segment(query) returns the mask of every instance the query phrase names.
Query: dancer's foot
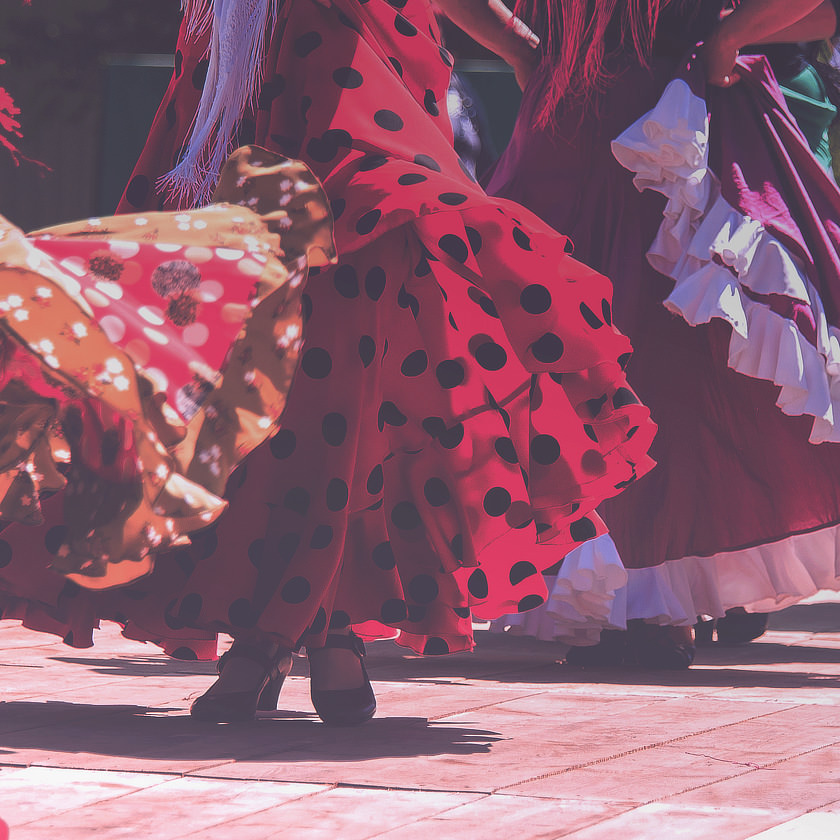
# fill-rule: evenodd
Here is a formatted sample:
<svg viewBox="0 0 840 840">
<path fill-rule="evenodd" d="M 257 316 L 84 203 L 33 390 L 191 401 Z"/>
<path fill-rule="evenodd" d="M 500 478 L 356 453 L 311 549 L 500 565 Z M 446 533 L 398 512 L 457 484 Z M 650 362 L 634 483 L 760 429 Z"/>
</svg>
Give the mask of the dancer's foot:
<svg viewBox="0 0 840 840">
<path fill-rule="evenodd" d="M 566 663 L 576 666 L 607 667 L 620 665 L 625 662 L 627 651 L 627 631 L 603 630 L 598 644 L 590 646 L 572 646 L 566 654 Z"/>
<path fill-rule="evenodd" d="M 204 720 L 220 722 L 231 722 L 253 719 L 257 710 L 269 711 L 276 709 L 279 693 L 285 678 L 291 669 L 291 653 L 272 641 L 261 639 L 246 641 L 238 639 L 220 659 L 218 665 L 219 677 L 206 693 L 195 700 L 190 711 L 191 716 Z"/>
<path fill-rule="evenodd" d="M 691 627 L 678 627 L 649 624 L 641 620 L 630 620 L 628 624 L 628 652 L 637 666 L 657 670 L 681 670 L 689 668 L 694 660 L 696 651 Z"/>
<path fill-rule="evenodd" d="M 735 645 L 745 643 L 757 639 L 767 631 L 768 613 L 749 613 L 742 608 L 734 608 L 726 611 L 725 617 L 716 620 L 717 639 L 720 644 L 727 645 Z"/>
<path fill-rule="evenodd" d="M 376 700 L 362 659 L 365 654 L 363 641 L 352 632 L 329 634 L 322 648 L 306 647 L 310 665 L 310 692 L 313 705 L 323 722 L 334 725 L 354 725 L 367 721 L 375 714 Z"/>
</svg>

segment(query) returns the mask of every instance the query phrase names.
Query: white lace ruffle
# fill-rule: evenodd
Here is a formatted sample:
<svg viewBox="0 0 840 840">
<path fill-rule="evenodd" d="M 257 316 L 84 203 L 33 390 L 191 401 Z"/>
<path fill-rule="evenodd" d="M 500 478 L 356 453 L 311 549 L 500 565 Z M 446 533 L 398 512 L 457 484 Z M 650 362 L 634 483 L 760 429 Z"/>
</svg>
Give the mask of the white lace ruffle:
<svg viewBox="0 0 840 840">
<path fill-rule="evenodd" d="M 720 317 L 732 326 L 728 363 L 734 371 L 781 386 L 776 405 L 786 414 L 813 416 L 811 443 L 840 442 L 840 330 L 828 323 L 820 296 L 807 277 L 803 263 L 757 221 L 742 214 L 721 196 L 719 180 L 708 168 L 709 123 L 706 105 L 681 79 L 668 84 L 657 105 L 612 142 L 613 154 L 622 165 L 634 173 L 634 183 L 638 190 L 653 189 L 668 199 L 659 231 L 647 254 L 650 265 L 676 282 L 664 305 L 694 326 Z M 746 290 L 762 295 L 779 294 L 809 306 L 816 324 L 816 346 L 810 343 L 791 321 L 750 297 Z"/>
<path fill-rule="evenodd" d="M 608 568 L 617 576 L 613 561 L 619 557 L 610 536 L 604 535 L 572 552 L 564 562 L 571 560 L 571 569 L 549 584 L 550 595 L 546 605 L 527 613 L 503 617 L 493 622 L 490 629 L 578 645 L 595 644 L 600 629 L 623 629 L 629 619 L 644 619 L 657 624 L 680 626 L 693 625 L 701 614 L 720 618 L 728 608 L 744 606 L 749 612 L 771 612 L 785 608 L 815 594 L 820 590 L 840 590 L 840 526 L 832 526 L 752 548 L 720 553 L 711 557 L 692 556 L 666 562 L 656 567 L 627 570 L 627 585 L 614 591 L 602 583 L 597 589 L 606 599 L 602 598 L 586 620 L 576 622 L 575 617 L 587 611 L 586 606 L 591 603 L 590 590 L 577 591 L 573 588 L 581 583 L 576 576 L 579 553 L 610 561 Z"/>
<path fill-rule="evenodd" d="M 627 576 L 612 540 L 607 534 L 584 543 L 565 557 L 559 575 L 549 580 L 549 598 L 543 606 L 525 613 L 507 615 L 490 623 L 493 632 L 506 632 L 574 645 L 590 645 L 597 643 L 601 629 L 624 629 L 623 618 L 618 618 L 618 624 L 614 624 L 614 615 L 621 616 L 625 613 L 624 596 Z"/>
</svg>

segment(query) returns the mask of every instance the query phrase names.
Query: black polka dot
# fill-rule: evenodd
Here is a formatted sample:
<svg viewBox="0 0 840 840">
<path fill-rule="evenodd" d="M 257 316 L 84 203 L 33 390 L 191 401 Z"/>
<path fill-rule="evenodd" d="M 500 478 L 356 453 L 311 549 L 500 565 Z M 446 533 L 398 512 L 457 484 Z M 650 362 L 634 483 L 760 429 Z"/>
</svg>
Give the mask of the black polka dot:
<svg viewBox="0 0 840 840">
<path fill-rule="evenodd" d="M 313 309 L 313 303 L 311 297 L 308 293 L 302 293 L 301 300 L 302 318 L 305 324 L 311 319 Z"/>
<path fill-rule="evenodd" d="M 422 153 L 415 156 L 414 163 L 439 173 L 442 171 L 441 167 L 435 159 L 428 155 Z"/>
<path fill-rule="evenodd" d="M 355 228 L 357 233 L 361 235 L 366 235 L 372 232 L 381 218 L 382 214 L 381 210 L 377 209 L 373 209 L 362 215 L 357 222 Z"/>
<path fill-rule="evenodd" d="M 403 283 L 398 293 L 397 302 L 401 309 L 410 309 L 414 318 L 416 319 L 419 313 L 419 301 L 416 296 L 412 295 L 408 291 Z"/>
<path fill-rule="evenodd" d="M 560 456 L 561 450 L 559 443 L 553 436 L 546 434 L 541 434 L 535 436 L 531 442 L 530 447 L 531 458 L 538 464 L 547 465 L 555 463 Z"/>
<path fill-rule="evenodd" d="M 367 155 L 359 162 L 358 167 L 360 171 L 372 171 L 386 164 L 388 160 L 386 156 L 378 154 L 376 155 L 371 154 Z"/>
<path fill-rule="evenodd" d="M 463 536 L 460 534 L 456 534 L 449 543 L 451 552 L 458 562 L 462 562 L 464 557 L 464 551 Z"/>
<path fill-rule="evenodd" d="M 521 613 L 534 609 L 540 606 L 544 603 L 544 598 L 536 594 L 532 593 L 521 599 L 518 604 L 517 611 Z"/>
<path fill-rule="evenodd" d="M 302 119 L 306 122 L 308 121 L 307 116 L 309 110 L 312 104 L 312 99 L 309 95 L 305 95 L 301 98 L 300 105 L 300 112 Z"/>
<path fill-rule="evenodd" d="M 530 346 L 532 353 L 536 360 L 542 363 L 552 363 L 558 361 L 564 352 L 564 346 L 562 341 L 556 334 L 548 332 L 544 334 Z"/>
<path fill-rule="evenodd" d="M 632 353 L 630 351 L 619 356 L 617 360 L 622 369 L 625 371 L 632 357 Z"/>
<path fill-rule="evenodd" d="M 435 117 L 439 115 L 440 111 L 436 101 L 436 96 L 434 90 L 427 89 L 424 94 L 423 102 L 425 108 L 428 113 Z"/>
<path fill-rule="evenodd" d="M 518 246 L 524 250 L 532 251 L 533 250 L 529 236 L 519 227 L 514 227 L 513 232 L 513 239 Z"/>
<path fill-rule="evenodd" d="M 594 429 L 590 424 L 584 424 L 583 428 L 585 433 L 589 438 L 595 442 L 598 442 L 598 439 Z"/>
<path fill-rule="evenodd" d="M 606 463 L 602 454 L 594 449 L 586 450 L 581 459 L 581 465 L 584 471 L 590 474 L 603 474 L 606 470 Z"/>
<path fill-rule="evenodd" d="M 410 598 L 414 601 L 420 604 L 427 604 L 432 602 L 438 597 L 439 591 L 438 584 L 432 576 L 425 574 L 421 574 L 414 577 L 410 582 L 408 586 L 408 593 Z"/>
<path fill-rule="evenodd" d="M 520 295 L 520 305 L 528 314 L 541 314 L 547 311 L 551 306 L 551 297 L 550 293 L 546 287 L 540 284 L 530 284 L 523 289 Z"/>
<path fill-rule="evenodd" d="M 581 302 L 579 307 L 581 314 L 586 322 L 591 328 L 596 329 L 603 327 L 605 325 L 585 302 Z"/>
<path fill-rule="evenodd" d="M 442 418 L 438 417 L 426 417 L 421 424 L 422 428 L 433 438 L 437 437 L 446 431 L 446 425 Z"/>
<path fill-rule="evenodd" d="M 296 445 L 296 437 L 293 431 L 289 429 L 281 429 L 272 437 L 269 443 L 270 450 L 273 456 L 278 459 L 284 459 L 290 456 L 294 452 Z"/>
<path fill-rule="evenodd" d="M 309 31 L 295 39 L 294 44 L 294 52 L 298 57 L 303 58 L 307 56 L 321 45 L 323 39 L 319 32 L 315 31 Z"/>
<path fill-rule="evenodd" d="M 358 348 L 359 355 L 364 367 L 367 368 L 374 359 L 376 351 L 376 345 L 374 339 L 368 335 L 364 335 L 359 339 Z"/>
<path fill-rule="evenodd" d="M 438 196 L 439 200 L 444 204 L 451 206 L 457 206 L 467 201 L 467 196 L 461 193 L 453 192 L 445 192 Z"/>
<path fill-rule="evenodd" d="M 378 301 L 384 291 L 386 284 L 386 275 L 383 269 L 379 266 L 375 266 L 368 271 L 365 277 L 365 290 L 368 296 L 374 301 Z"/>
<path fill-rule="evenodd" d="M 322 423 L 322 433 L 326 442 L 332 446 L 339 446 L 344 442 L 347 432 L 347 422 L 343 415 L 337 412 L 331 412 L 324 416 Z"/>
<path fill-rule="evenodd" d="M 511 497 L 509 492 L 503 487 L 494 487 L 487 491 L 484 497 L 483 504 L 484 509 L 487 514 L 494 517 L 501 516 L 507 511 L 511 504 Z"/>
<path fill-rule="evenodd" d="M 537 573 L 537 569 L 532 563 L 525 561 L 517 561 L 511 568 L 509 572 L 509 580 L 512 585 L 517 585 L 527 578 Z"/>
<path fill-rule="evenodd" d="M 420 173 L 407 173 L 398 177 L 397 182 L 403 186 L 409 186 L 418 184 L 427 181 L 428 177 Z"/>
<path fill-rule="evenodd" d="M 488 341 L 481 344 L 475 351 L 475 357 L 480 366 L 486 370 L 493 371 L 500 370 L 507 363 L 507 354 L 502 346 L 492 341 Z"/>
<path fill-rule="evenodd" d="M 188 661 L 196 661 L 198 657 L 196 653 L 192 648 L 185 646 L 180 646 L 167 654 L 174 659 Z"/>
<path fill-rule="evenodd" d="M 366 488 L 369 494 L 376 495 L 383 489 L 384 483 L 384 474 L 382 465 L 377 465 L 371 470 L 366 483 Z"/>
<path fill-rule="evenodd" d="M 593 522 L 589 519 L 585 517 L 573 522 L 570 526 L 570 534 L 573 540 L 579 542 L 583 542 L 593 538 L 597 535 L 597 530 Z"/>
<path fill-rule="evenodd" d="M 372 551 L 372 558 L 374 565 L 383 570 L 390 570 L 394 568 L 396 564 L 394 553 L 390 541 L 379 543 Z"/>
<path fill-rule="evenodd" d="M 310 542 L 311 549 L 322 549 L 327 547 L 332 541 L 334 534 L 332 527 L 325 525 L 318 525 L 314 530 Z"/>
<path fill-rule="evenodd" d="M 228 617 L 232 626 L 240 628 L 251 628 L 255 626 L 258 618 L 256 612 L 250 602 L 244 598 L 240 598 L 230 604 L 228 611 Z"/>
<path fill-rule="evenodd" d="M 392 65 L 394 69 L 401 78 L 403 75 L 403 68 L 399 60 L 394 57 L 389 57 L 389 61 Z"/>
<path fill-rule="evenodd" d="M 303 487 L 299 486 L 290 489 L 285 495 L 283 502 L 284 507 L 300 514 L 305 515 L 309 508 L 311 501 L 310 493 Z"/>
<path fill-rule="evenodd" d="M 450 650 L 448 643 L 443 638 L 437 637 L 429 637 L 426 641 L 423 650 L 424 655 L 444 655 L 449 654 Z"/>
<path fill-rule="evenodd" d="M 0 540 L 0 568 L 4 568 L 10 564 L 12 559 L 13 553 L 11 545 L 6 540 Z"/>
<path fill-rule="evenodd" d="M 181 76 L 183 69 L 183 53 L 180 49 L 176 51 L 174 59 L 174 74 L 175 78 L 179 78 Z"/>
<path fill-rule="evenodd" d="M 495 450 L 502 459 L 511 464 L 516 464 L 518 460 L 517 454 L 513 442 L 509 437 L 499 437 L 494 443 Z"/>
<path fill-rule="evenodd" d="M 261 87 L 258 97 L 258 107 L 262 110 L 270 110 L 275 99 L 284 92 L 286 85 L 284 77 L 276 75 L 272 78 L 264 82 Z"/>
<path fill-rule="evenodd" d="M 302 371 L 311 378 L 316 379 L 322 379 L 329 375 L 332 368 L 332 361 L 328 352 L 324 348 L 314 347 L 306 351 L 303 356 L 301 363 Z"/>
<path fill-rule="evenodd" d="M 346 201 L 341 198 L 336 198 L 330 202 L 331 212 L 334 220 L 338 220 L 343 213 L 346 207 Z M 313 273 L 310 269 L 310 275 Z"/>
<path fill-rule="evenodd" d="M 200 91 L 203 90 L 204 85 L 209 66 L 209 59 L 206 58 L 199 61 L 193 71 L 191 79 L 192 84 L 195 89 Z"/>
<path fill-rule="evenodd" d="M 295 576 L 286 582 L 281 590 L 281 597 L 284 602 L 292 604 L 298 604 L 304 602 L 309 596 L 311 592 L 311 586 L 309 581 L 305 578 L 301 576 Z"/>
<path fill-rule="evenodd" d="M 325 609 L 323 607 L 319 607 L 315 617 L 307 632 L 310 635 L 318 635 L 326 629 L 327 623 L 327 617 Z"/>
<path fill-rule="evenodd" d="M 603 395 L 598 398 L 593 398 L 586 401 L 587 408 L 593 418 L 598 416 L 608 399 L 607 395 Z"/>
<path fill-rule="evenodd" d="M 423 523 L 416 507 L 412 502 L 407 501 L 403 501 L 396 504 L 391 512 L 391 520 L 395 526 L 401 530 L 411 530 L 418 527 Z"/>
<path fill-rule="evenodd" d="M 397 427 L 405 425 L 407 421 L 406 415 L 401 412 L 393 402 L 389 401 L 384 401 L 380 406 L 378 414 L 378 427 L 381 432 L 385 425 L 395 426 Z"/>
<path fill-rule="evenodd" d="M 465 432 L 463 424 L 459 422 L 458 424 L 444 430 L 441 434 L 437 436 L 437 440 L 443 448 L 450 450 L 455 448 L 463 441 Z"/>
<path fill-rule="evenodd" d="M 620 387 L 615 393 L 612 400 L 613 406 L 617 409 L 629 405 L 634 405 L 639 403 L 639 401 L 631 390 L 625 387 Z"/>
<path fill-rule="evenodd" d="M 450 501 L 451 497 L 450 491 L 446 483 L 438 477 L 434 477 L 427 480 L 424 485 L 424 495 L 429 504 L 435 507 L 439 507 L 446 504 Z"/>
<path fill-rule="evenodd" d="M 479 569 L 475 569 L 471 574 L 468 580 L 468 590 L 472 596 L 479 599 L 483 599 L 487 597 L 489 592 L 489 587 L 487 577 L 483 570 Z"/>
<path fill-rule="evenodd" d="M 344 89 L 358 89 L 363 83 L 363 77 L 361 73 L 353 67 L 347 66 L 337 68 L 333 73 L 332 77 L 335 83 L 340 87 Z"/>
<path fill-rule="evenodd" d="M 359 296 L 359 283 L 355 268 L 352 265 L 346 264 L 336 268 L 333 277 L 333 282 L 336 289 L 342 296 L 349 299 Z"/>
<path fill-rule="evenodd" d="M 470 299 L 477 303 L 486 314 L 494 318 L 499 318 L 498 312 L 494 303 L 490 298 L 475 287 L 471 287 L 468 291 L 468 295 Z"/>
<path fill-rule="evenodd" d="M 326 503 L 329 510 L 334 511 L 342 510 L 347 504 L 349 496 L 349 492 L 347 484 L 341 478 L 333 478 L 328 484 L 326 492 Z"/>
<path fill-rule="evenodd" d="M 404 17 L 400 14 L 398 14 L 395 19 L 394 26 L 399 33 L 407 37 L 412 37 L 418 34 L 417 28 Z"/>
<path fill-rule="evenodd" d="M 465 241 L 455 234 L 446 234 L 439 240 L 438 244 L 442 251 L 447 254 L 459 263 L 465 263 L 469 256 L 469 250 Z"/>
<path fill-rule="evenodd" d="M 442 388 L 449 389 L 456 387 L 464 381 L 465 375 L 465 370 L 462 364 L 456 360 L 445 360 L 437 365 L 435 372 L 438 381 Z"/>
<path fill-rule="evenodd" d="M 386 109 L 380 109 L 374 113 L 374 122 L 381 128 L 388 131 L 395 132 L 402 130 L 404 127 L 404 122 L 400 116 L 393 111 Z"/>
<path fill-rule="evenodd" d="M 126 200 L 133 206 L 138 208 L 142 206 L 146 200 L 149 194 L 151 186 L 150 180 L 145 175 L 137 175 L 132 178 L 127 187 L 125 193 Z"/>
<path fill-rule="evenodd" d="M 467 607 L 452 607 L 453 611 L 459 618 L 466 619 L 470 618 L 471 614 L 471 610 Z"/>
<path fill-rule="evenodd" d="M 56 554 L 67 539 L 69 530 L 66 525 L 57 525 L 49 528 L 44 537 L 44 544 L 47 551 L 52 554 Z"/>
<path fill-rule="evenodd" d="M 348 132 L 342 129 L 328 129 L 319 137 L 311 137 L 307 144 L 307 153 L 314 161 L 324 163 L 332 161 L 340 148 L 351 148 L 352 138 Z"/>
<path fill-rule="evenodd" d="M 415 377 L 421 375 L 428 368 L 428 357 L 425 351 L 421 349 L 412 352 L 405 358 L 401 366 L 401 370 L 402 374 L 408 377 Z"/>
<path fill-rule="evenodd" d="M 612 323 L 612 316 L 610 304 L 607 299 L 602 299 L 601 305 L 602 313 L 605 323 L 609 325 Z"/>
<path fill-rule="evenodd" d="M 197 593 L 190 593 L 182 599 L 178 609 L 178 616 L 181 621 L 188 625 L 194 625 L 197 621 L 201 612 L 203 604 L 201 596 Z"/>
<path fill-rule="evenodd" d="M 441 46 L 439 49 L 439 54 L 445 66 L 452 68 L 453 66 L 453 58 L 450 52 Z"/>
<path fill-rule="evenodd" d="M 380 612 L 381 620 L 387 624 L 405 621 L 407 617 L 407 606 L 404 600 L 396 599 L 388 599 L 382 605 Z"/>
<path fill-rule="evenodd" d="M 329 626 L 330 629 L 343 629 L 349 626 L 351 622 L 349 615 L 343 610 L 335 610 L 330 617 Z"/>
</svg>

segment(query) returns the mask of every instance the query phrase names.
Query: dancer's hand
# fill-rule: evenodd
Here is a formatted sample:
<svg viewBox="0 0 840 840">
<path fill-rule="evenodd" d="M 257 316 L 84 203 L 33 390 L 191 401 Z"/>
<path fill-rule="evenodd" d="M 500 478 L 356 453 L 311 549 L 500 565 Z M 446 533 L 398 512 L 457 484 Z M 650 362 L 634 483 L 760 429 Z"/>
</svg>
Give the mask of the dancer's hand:
<svg viewBox="0 0 840 840">
<path fill-rule="evenodd" d="M 719 30 L 710 36 L 706 43 L 702 45 L 700 52 L 705 68 L 706 79 L 709 84 L 721 87 L 730 87 L 740 81 L 740 76 L 737 71 L 736 64 L 739 54 L 739 48 L 721 35 Z"/>
</svg>

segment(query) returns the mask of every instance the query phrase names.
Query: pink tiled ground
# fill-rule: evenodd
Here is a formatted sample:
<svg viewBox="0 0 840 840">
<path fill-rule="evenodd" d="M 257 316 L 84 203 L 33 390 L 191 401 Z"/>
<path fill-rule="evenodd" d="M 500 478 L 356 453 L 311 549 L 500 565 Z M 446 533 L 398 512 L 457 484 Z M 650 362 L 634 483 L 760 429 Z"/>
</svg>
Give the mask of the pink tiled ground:
<svg viewBox="0 0 840 840">
<path fill-rule="evenodd" d="M 431 840 L 570 838 L 577 840 L 631 840 L 655 837 L 737 840 L 820 840 L 840 837 L 840 604 L 823 600 L 775 615 L 774 628 L 761 641 L 737 648 L 703 650 L 691 671 L 675 673 L 573 669 L 558 663 L 564 651 L 555 646 L 482 634 L 476 654 L 421 660 L 386 642 L 371 645 L 370 666 L 381 708 L 375 720 L 357 729 L 329 729 L 318 722 L 309 703 L 304 660 L 284 688 L 280 712 L 250 724 L 223 726 L 194 722 L 186 715 L 190 701 L 212 682 L 212 665 L 168 660 L 151 647 L 123 640 L 111 627 L 99 634 L 94 650 L 76 651 L 8 622 L 0 623 L 0 815 L 11 826 L 11 840 L 107 840 L 111 838 L 265 840 L 272 838 Z"/>
</svg>

